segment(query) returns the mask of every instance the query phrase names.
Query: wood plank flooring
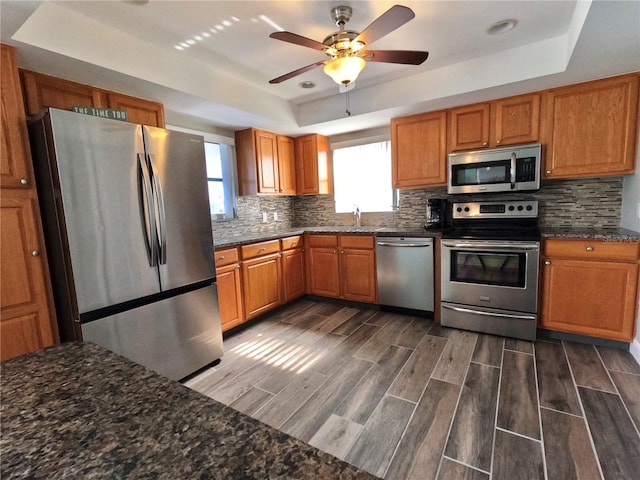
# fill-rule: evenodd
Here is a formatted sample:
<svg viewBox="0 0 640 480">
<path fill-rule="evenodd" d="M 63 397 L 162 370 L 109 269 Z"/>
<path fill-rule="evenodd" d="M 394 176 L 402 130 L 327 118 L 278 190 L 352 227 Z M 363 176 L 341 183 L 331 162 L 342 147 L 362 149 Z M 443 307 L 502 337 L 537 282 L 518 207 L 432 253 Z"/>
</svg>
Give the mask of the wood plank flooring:
<svg viewBox="0 0 640 480">
<path fill-rule="evenodd" d="M 534 343 L 440 327 L 427 319 L 303 298 L 262 317 L 245 329 L 225 339 L 225 354 L 220 364 L 187 381 L 185 385 L 384 479 L 452 480 L 547 479 L 608 480 L 634 478 L 640 470 L 640 366 L 627 351 L 561 341 L 538 341 Z"/>
</svg>

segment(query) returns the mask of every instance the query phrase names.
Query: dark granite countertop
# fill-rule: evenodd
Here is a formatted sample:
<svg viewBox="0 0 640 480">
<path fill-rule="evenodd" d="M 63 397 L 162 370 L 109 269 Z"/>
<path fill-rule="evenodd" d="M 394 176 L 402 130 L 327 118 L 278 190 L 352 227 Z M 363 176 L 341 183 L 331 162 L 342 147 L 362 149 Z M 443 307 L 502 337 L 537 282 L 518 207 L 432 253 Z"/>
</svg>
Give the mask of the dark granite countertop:
<svg viewBox="0 0 640 480">
<path fill-rule="evenodd" d="M 374 235 L 379 236 L 431 237 L 437 237 L 441 235 L 442 229 L 429 230 L 423 229 L 398 228 L 384 227 L 366 226 L 358 228 L 354 227 L 338 226 L 312 226 L 310 227 L 301 227 L 287 231 L 267 233 L 258 233 L 235 238 L 214 241 L 216 249 L 227 248 L 280 238 L 307 233 L 328 234 Z"/>
<path fill-rule="evenodd" d="M 2 423 L 0 473 L 2 479 L 33 478 L 123 479 L 128 478 L 181 479 L 194 478 L 205 479 L 371 479 L 375 477 L 249 417 L 91 343 L 72 343 L 52 347 L 2 363 L 2 401 L 0 409 Z"/>
<path fill-rule="evenodd" d="M 593 228 L 589 229 L 585 228 L 541 228 L 541 234 L 543 238 L 570 238 L 593 239 L 599 239 L 613 241 L 621 241 L 640 240 L 640 232 L 637 232 L 622 228 Z"/>
</svg>

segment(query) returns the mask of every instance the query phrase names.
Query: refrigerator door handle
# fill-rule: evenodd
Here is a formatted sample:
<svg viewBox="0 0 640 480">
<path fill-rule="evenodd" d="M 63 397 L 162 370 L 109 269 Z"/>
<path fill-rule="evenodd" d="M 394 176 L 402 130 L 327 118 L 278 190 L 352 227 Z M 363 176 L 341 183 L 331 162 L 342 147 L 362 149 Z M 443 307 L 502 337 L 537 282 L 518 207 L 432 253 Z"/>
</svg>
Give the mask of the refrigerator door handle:
<svg viewBox="0 0 640 480">
<path fill-rule="evenodd" d="M 143 154 L 137 153 L 138 167 L 140 204 L 143 221 L 143 226 L 145 237 L 145 244 L 149 259 L 150 266 L 153 267 L 157 265 L 157 256 L 156 249 L 157 243 L 155 239 L 156 224 L 154 212 L 154 199 L 149 171 L 145 160 Z"/>
<path fill-rule="evenodd" d="M 166 221 L 165 208 L 161 183 L 155 167 L 153 156 L 152 154 L 148 154 L 148 159 L 151 170 L 151 175 L 153 183 L 153 190 L 155 194 L 155 204 L 157 216 L 157 221 L 156 225 L 159 243 L 158 260 L 161 265 L 166 264 L 166 250 L 167 246 L 166 237 Z"/>
</svg>

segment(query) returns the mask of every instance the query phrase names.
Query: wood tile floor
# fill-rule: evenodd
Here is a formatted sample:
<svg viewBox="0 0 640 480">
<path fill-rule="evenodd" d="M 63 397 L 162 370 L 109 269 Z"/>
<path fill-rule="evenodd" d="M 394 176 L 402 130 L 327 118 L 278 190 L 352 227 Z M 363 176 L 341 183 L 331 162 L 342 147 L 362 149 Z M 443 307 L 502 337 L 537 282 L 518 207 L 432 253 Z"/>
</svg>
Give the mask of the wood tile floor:
<svg viewBox="0 0 640 480">
<path fill-rule="evenodd" d="M 386 479 L 510 479 L 640 479 L 640 367 L 628 352 L 570 342 L 538 341 L 534 343 L 439 327 L 427 319 L 304 299 L 287 305 L 224 341 L 226 351 L 221 363 L 186 382 L 187 386 L 372 473 Z"/>
</svg>

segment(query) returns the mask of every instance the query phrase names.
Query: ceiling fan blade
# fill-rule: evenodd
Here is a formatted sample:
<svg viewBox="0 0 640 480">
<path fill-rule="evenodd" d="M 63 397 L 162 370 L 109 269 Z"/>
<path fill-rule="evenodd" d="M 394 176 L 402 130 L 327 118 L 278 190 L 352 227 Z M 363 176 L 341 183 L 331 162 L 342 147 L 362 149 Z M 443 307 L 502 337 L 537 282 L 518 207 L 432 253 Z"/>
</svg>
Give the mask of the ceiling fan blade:
<svg viewBox="0 0 640 480">
<path fill-rule="evenodd" d="M 365 45 L 369 45 L 379 39 L 403 25 L 415 17 L 414 13 L 410 8 L 399 5 L 395 5 L 388 10 L 375 20 L 363 31 L 359 34 L 355 41 L 363 42 Z"/>
<path fill-rule="evenodd" d="M 269 81 L 270 84 L 277 84 L 306 72 L 312 69 L 325 63 L 325 61 L 319 61 L 314 63 L 298 69 L 276 78 Z"/>
<path fill-rule="evenodd" d="M 328 47 L 324 44 L 316 41 L 290 32 L 284 31 L 278 31 L 280 32 L 275 32 L 269 35 L 271 39 L 272 38 L 287 42 L 306 47 L 322 51 Z"/>
<path fill-rule="evenodd" d="M 428 52 L 424 51 L 394 50 L 371 50 L 362 52 L 359 56 L 363 57 L 366 61 L 415 65 L 421 65 L 428 57 Z"/>
</svg>

